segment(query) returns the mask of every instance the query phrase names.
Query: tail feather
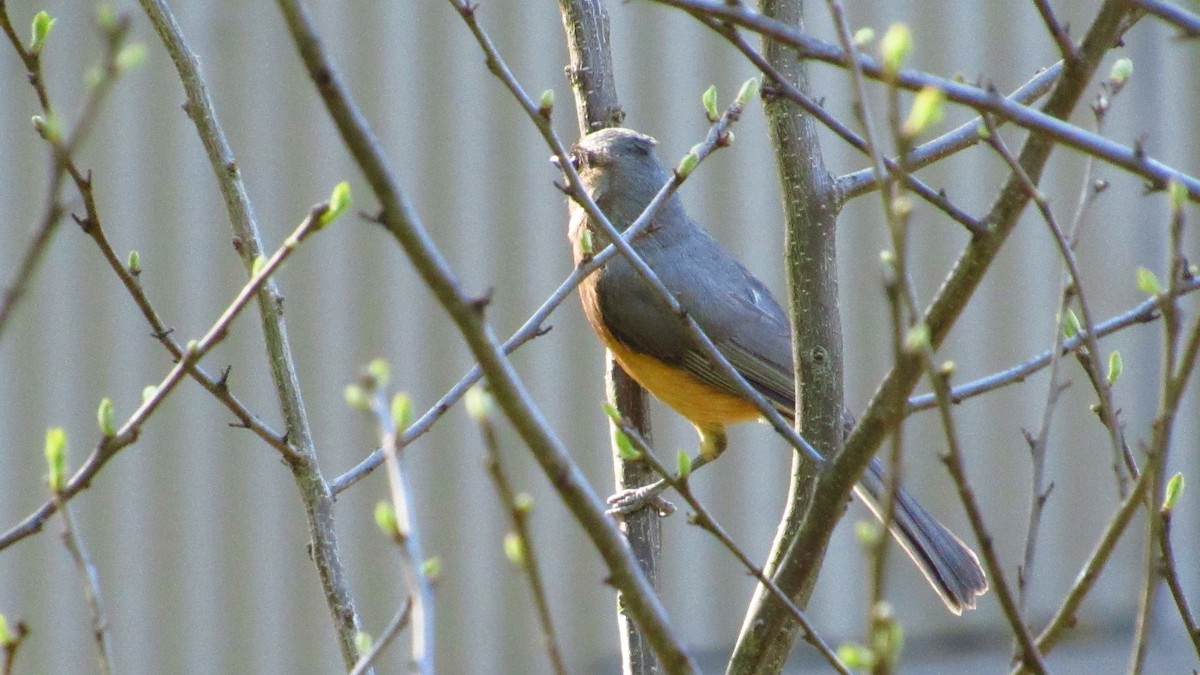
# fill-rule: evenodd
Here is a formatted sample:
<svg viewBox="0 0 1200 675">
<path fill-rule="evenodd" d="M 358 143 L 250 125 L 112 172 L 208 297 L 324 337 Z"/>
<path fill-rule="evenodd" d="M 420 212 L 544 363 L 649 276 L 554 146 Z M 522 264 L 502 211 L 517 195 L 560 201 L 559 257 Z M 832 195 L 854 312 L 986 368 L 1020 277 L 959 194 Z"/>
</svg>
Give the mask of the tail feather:
<svg viewBox="0 0 1200 675">
<path fill-rule="evenodd" d="M 952 613 L 958 615 L 965 609 L 974 609 L 976 597 L 988 591 L 988 583 L 977 557 L 971 549 L 930 514 L 910 495 L 900 489 L 896 499 L 891 533 L 916 564 Z M 879 506 L 887 493 L 882 464 L 875 458 L 856 487 L 856 491 L 870 509 L 882 519 L 883 509 Z"/>
</svg>

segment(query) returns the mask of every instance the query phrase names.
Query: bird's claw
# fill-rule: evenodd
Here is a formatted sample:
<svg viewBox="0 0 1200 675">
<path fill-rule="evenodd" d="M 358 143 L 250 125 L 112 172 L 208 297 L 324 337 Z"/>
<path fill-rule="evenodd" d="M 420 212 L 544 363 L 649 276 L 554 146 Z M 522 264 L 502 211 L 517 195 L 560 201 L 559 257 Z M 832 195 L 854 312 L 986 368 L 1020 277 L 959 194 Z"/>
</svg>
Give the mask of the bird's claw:
<svg viewBox="0 0 1200 675">
<path fill-rule="evenodd" d="M 610 496 L 606 501 L 609 506 L 607 513 L 614 515 L 625 515 L 647 507 L 653 507 L 660 517 L 665 517 L 670 515 L 677 509 L 673 504 L 661 496 L 661 490 L 655 489 L 657 487 L 653 485 L 627 489 Z"/>
</svg>

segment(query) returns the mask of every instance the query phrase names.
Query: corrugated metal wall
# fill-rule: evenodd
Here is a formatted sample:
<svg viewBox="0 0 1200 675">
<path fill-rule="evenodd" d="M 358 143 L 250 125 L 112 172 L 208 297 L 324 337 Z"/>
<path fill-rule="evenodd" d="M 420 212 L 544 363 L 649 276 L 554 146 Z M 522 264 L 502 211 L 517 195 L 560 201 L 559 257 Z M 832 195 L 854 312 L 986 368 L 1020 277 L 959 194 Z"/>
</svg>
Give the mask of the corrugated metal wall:
<svg viewBox="0 0 1200 675">
<path fill-rule="evenodd" d="M 316 577 L 305 553 L 306 529 L 291 478 L 271 450 L 228 423 L 224 409 L 188 382 L 74 505 L 103 579 L 118 669 L 124 672 L 329 672 L 339 663 Z M 446 2 L 313 3 L 328 44 L 388 150 L 420 214 L 469 290 L 496 289 L 489 316 L 502 334 L 516 327 L 570 270 L 562 202 L 545 146 L 483 63 L 478 48 Z M 68 428 L 76 463 L 95 440 L 95 404 L 111 395 L 120 417 L 134 410 L 143 385 L 159 381 L 171 364 L 88 239 L 66 221 L 0 349 L 0 527 L 9 527 L 44 499 L 42 437 L 50 424 Z M 133 3 L 120 3 L 134 12 L 134 38 L 150 47 L 147 63 L 118 85 L 81 160 L 92 169 L 104 224 L 118 252 L 140 251 L 148 295 L 182 340 L 202 334 L 243 282 L 224 212 L 168 58 Z M 350 219 L 307 243 L 279 275 L 307 404 L 326 476 L 345 471 L 373 448 L 369 425 L 342 403 L 342 386 L 373 356 L 392 360 L 395 380 L 421 407 L 431 404 L 472 364 L 460 338 L 392 241 L 375 226 Z M 247 182 L 268 246 L 276 245 L 336 181 L 350 179 L 361 209 L 373 206 L 297 60 L 272 2 L 174 2 L 204 71 Z M 500 551 L 506 526 L 484 470 L 478 433 L 457 409 L 409 450 L 426 548 L 444 560 L 439 596 L 439 663 L 446 672 L 530 672 L 545 666 L 526 585 Z M 684 15 L 649 3 L 611 4 L 617 77 L 630 125 L 658 137 L 667 162 L 681 155 L 705 133 L 698 94 L 714 81 L 725 98 L 754 71 L 739 56 Z M 912 24 L 918 66 L 1015 87 L 1056 56 L 1031 3 L 847 3 L 854 25 Z M 964 379 L 990 373 L 1043 349 L 1052 341 L 1059 263 L 1041 220 L 1029 214 L 942 352 Z M 1052 441 L 1048 478 L 1054 481 L 1035 581 L 1034 614 L 1050 613 L 1115 506 L 1107 437 L 1085 410 L 1092 400 L 1081 372 L 1069 366 L 1071 380 Z M 601 565 L 514 435 L 503 436 L 516 484 L 536 496 L 535 535 L 569 666 L 574 671 L 612 668 L 616 625 Z M 782 294 L 778 190 L 759 106 L 737 128 L 738 145 L 715 156 L 682 191 L 692 213 Z M 18 672 L 87 672 L 93 665 L 84 606 L 55 524 L 0 555 L 0 612 L 27 620 L 34 631 L 19 657 Z M 573 301 L 553 315 L 554 330 L 513 357 L 538 401 L 601 493 L 611 484 L 602 399 L 601 352 Z M 1108 135 L 1128 144 L 1143 133 L 1154 156 L 1196 173 L 1197 48 L 1148 19 L 1126 39 L 1136 74 L 1111 113 Z M 1020 555 L 1028 503 L 1028 456 L 1020 431 L 1039 422 L 1047 379 L 1043 376 L 958 408 L 970 472 L 1010 571 Z M 1167 212 L 1163 197 L 1142 197 L 1140 181 L 1101 164 L 1096 174 L 1114 183 L 1090 222 L 1080 254 L 1094 309 L 1107 317 L 1137 302 L 1134 267 L 1160 268 Z M 666 522 L 665 601 L 688 642 L 707 654 L 729 648 L 753 584 L 718 545 L 676 516 Z M 877 200 L 868 196 L 844 210 L 840 242 L 848 405 L 859 410 L 887 368 L 886 312 L 876 259 L 886 240 Z M 14 54 L 0 49 L 0 272 L 7 283 L 44 204 L 48 153 L 28 124 L 37 104 Z M 696 488 L 739 542 L 760 559 L 769 544 L 785 489 L 788 453 L 768 429 L 753 425 L 734 431 L 729 455 L 695 479 Z M 528 90 L 556 89 L 559 133 L 574 137 L 557 3 L 492 1 L 480 7 L 480 18 Z M 397 556 L 375 531 L 370 509 L 386 493 L 382 477 L 372 477 L 338 500 L 342 548 L 367 629 L 377 633 L 403 597 Z M 22 24 L 43 7 L 60 18 L 45 57 L 54 102 L 68 115 L 83 94 L 82 72 L 101 52 L 89 4 L 12 0 L 9 11 Z M 912 639 L 976 631 L 998 671 L 1008 648 L 994 595 L 962 620 L 950 617 L 905 563 L 895 563 L 893 597 Z M 863 564 L 847 527 L 835 541 L 811 613 L 835 640 L 861 634 Z M 1146 439 L 1155 404 L 1160 331 L 1151 325 L 1103 341 L 1123 353 L 1127 369 L 1115 392 L 1131 439 Z M 256 320 L 247 315 L 206 363 L 234 365 L 230 385 L 259 415 L 280 426 Z M 928 413 L 910 424 L 911 486 L 933 510 L 966 532 L 952 487 L 934 458 L 941 439 Z M 921 204 L 913 222 L 917 292 L 927 300 L 965 240 L 961 228 Z M 996 157 L 977 150 L 925 172 L 928 181 L 977 214 L 987 207 L 1005 170 Z M 1132 621 L 1142 553 L 1135 535 L 1086 605 L 1083 620 L 1104 627 Z M 1043 184 L 1061 218 L 1070 219 L 1084 162 L 1058 152 Z M 1171 468 L 1197 477 L 1200 427 L 1194 387 L 1181 416 Z M 1176 528 L 1187 589 L 1200 593 L 1195 498 L 1187 499 Z M 845 74 L 818 66 L 814 86 L 830 108 L 849 120 Z M 656 411 L 657 444 L 665 453 L 694 445 L 692 431 L 667 411 Z M 864 166 L 863 160 L 826 135 L 827 163 L 838 174 Z M 1057 3 L 1076 31 L 1088 23 L 1095 3 Z M 832 37 L 821 3 L 812 3 L 813 32 Z M 1168 635 L 1180 633 L 1165 602 L 1159 611 Z M 403 645 L 385 659 L 385 670 L 401 668 Z M 1200 259 L 1194 228 L 1188 251 Z M 945 125 L 968 119 L 955 109 Z"/>
</svg>

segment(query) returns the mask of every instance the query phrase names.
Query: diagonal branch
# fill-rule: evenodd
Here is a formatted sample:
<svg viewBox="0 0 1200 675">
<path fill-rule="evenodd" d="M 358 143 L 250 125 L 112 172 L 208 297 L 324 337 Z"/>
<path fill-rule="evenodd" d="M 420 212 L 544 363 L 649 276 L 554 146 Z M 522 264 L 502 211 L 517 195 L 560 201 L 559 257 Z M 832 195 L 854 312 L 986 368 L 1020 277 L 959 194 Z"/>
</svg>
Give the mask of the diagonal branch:
<svg viewBox="0 0 1200 675">
<path fill-rule="evenodd" d="M 343 663 L 348 669 L 358 660 L 355 638 L 361 626 L 347 577 L 340 559 L 333 514 L 333 497 L 321 472 L 301 392 L 278 291 L 273 281 L 268 279 L 257 297 L 266 350 L 277 397 L 286 423 L 286 436 L 297 450 L 297 459 L 288 463 L 305 509 L 311 545 L 310 549 L 334 627 Z M 178 24 L 165 0 L 138 0 L 174 63 L 187 97 L 185 110 L 194 123 L 223 197 L 234 236 L 235 247 L 249 271 L 263 249 L 251 204 L 232 150 L 219 122 L 196 56 L 188 45 Z"/>
<path fill-rule="evenodd" d="M 1174 180 L 1185 186 L 1189 201 L 1200 202 L 1200 179 L 1150 157 L 1141 143 L 1128 147 L 1078 127 L 1056 113 L 1053 106 L 1038 110 L 1007 99 L 991 87 L 976 87 L 919 71 L 901 70 L 896 74 L 896 85 L 908 90 L 918 91 L 926 87 L 935 87 L 945 92 L 947 100 L 984 112 L 989 112 L 1044 137 L 1043 142 L 1059 143 L 1096 157 L 1146 179 L 1152 189 L 1164 189 L 1169 181 Z M 700 13 L 731 22 L 790 46 L 802 57 L 844 67 L 846 56 L 840 48 L 800 32 L 781 22 L 775 21 L 738 3 L 732 4 L 714 0 L 654 0 L 693 13 Z M 863 73 L 870 78 L 883 81 L 887 76 L 883 64 L 864 55 L 860 60 Z M 1081 55 L 1081 59 L 1066 65 L 1063 74 L 1074 77 L 1085 69 L 1089 79 L 1095 67 L 1081 69 L 1079 64 L 1088 59 Z M 1138 17 L 1131 15 L 1127 6 L 1122 14 L 1122 24 L 1113 31 L 1124 33 Z M 1106 51 L 1116 46 L 1114 42 L 1101 45 Z"/>
<path fill-rule="evenodd" d="M 693 671 L 696 667 L 672 629 L 661 604 L 599 500 L 557 436 L 536 406 L 484 317 L 485 300 L 468 296 L 403 194 L 378 141 L 327 54 L 306 7 L 298 0 L 277 0 L 296 47 L 351 156 L 363 172 L 381 206 L 378 220 L 397 240 L 420 275 L 453 320 L 482 369 L 498 402 L 606 563 L 612 584 L 624 594 L 625 603 L 669 671 Z"/>
</svg>

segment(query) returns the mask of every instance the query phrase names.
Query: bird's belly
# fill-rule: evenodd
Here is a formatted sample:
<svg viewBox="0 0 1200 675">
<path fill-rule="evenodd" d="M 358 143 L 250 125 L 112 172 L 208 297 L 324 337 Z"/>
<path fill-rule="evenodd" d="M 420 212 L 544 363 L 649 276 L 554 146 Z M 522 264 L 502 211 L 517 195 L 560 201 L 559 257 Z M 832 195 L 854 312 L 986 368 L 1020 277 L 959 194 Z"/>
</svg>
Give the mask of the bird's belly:
<svg viewBox="0 0 1200 675">
<path fill-rule="evenodd" d="M 626 372 L 644 388 L 700 428 L 718 428 L 733 423 L 756 419 L 761 415 L 756 407 L 747 400 L 716 389 L 683 370 L 667 364 L 651 356 L 634 351 L 614 340 L 605 339 L 614 357 Z"/>
</svg>

